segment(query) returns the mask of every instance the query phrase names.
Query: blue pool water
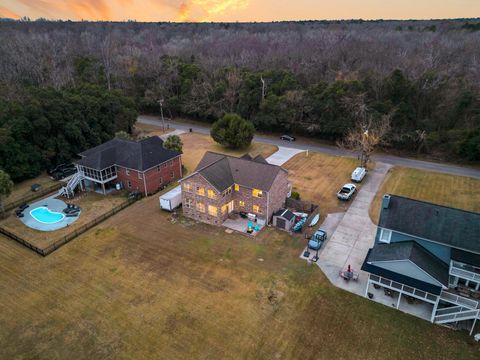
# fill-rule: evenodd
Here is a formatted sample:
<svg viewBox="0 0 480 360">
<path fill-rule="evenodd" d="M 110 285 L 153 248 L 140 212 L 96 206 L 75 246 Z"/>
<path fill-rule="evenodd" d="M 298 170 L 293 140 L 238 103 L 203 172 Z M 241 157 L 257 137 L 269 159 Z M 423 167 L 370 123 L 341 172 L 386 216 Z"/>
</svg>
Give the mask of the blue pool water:
<svg viewBox="0 0 480 360">
<path fill-rule="evenodd" d="M 43 207 L 38 207 L 31 211 L 30 210 L 30 215 L 36 220 L 42 223 L 47 224 L 53 224 L 58 222 L 64 219 L 65 215 L 61 213 L 57 212 L 53 212 L 48 209 L 49 208 Z"/>
</svg>

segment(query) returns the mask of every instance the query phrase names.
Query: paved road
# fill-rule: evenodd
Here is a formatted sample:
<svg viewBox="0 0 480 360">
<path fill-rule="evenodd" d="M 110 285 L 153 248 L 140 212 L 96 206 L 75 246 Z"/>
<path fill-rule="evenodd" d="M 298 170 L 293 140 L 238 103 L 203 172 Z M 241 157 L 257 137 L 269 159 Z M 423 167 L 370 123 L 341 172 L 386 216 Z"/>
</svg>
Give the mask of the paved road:
<svg viewBox="0 0 480 360">
<path fill-rule="evenodd" d="M 384 154 L 376 154 L 372 156 L 372 160 L 387 164 L 440 172 L 450 174 L 480 178 L 480 169 L 431 162 L 413 159 Z M 337 148 L 337 147 L 319 144 L 307 144 L 300 141 L 290 143 L 270 137 L 260 136 L 255 136 L 253 141 L 261 142 L 284 147 L 288 147 L 305 151 L 311 151 L 323 153 L 331 155 L 341 156 L 356 157 L 356 155 L 348 151 Z M 180 130 L 187 131 L 191 128 L 195 132 L 206 134 L 210 132 L 208 125 L 190 124 L 181 123 L 173 121 L 166 121 L 170 127 Z M 161 125 L 161 121 L 154 117 L 146 116 L 138 116 L 138 122 L 141 123 L 155 125 Z"/>
</svg>

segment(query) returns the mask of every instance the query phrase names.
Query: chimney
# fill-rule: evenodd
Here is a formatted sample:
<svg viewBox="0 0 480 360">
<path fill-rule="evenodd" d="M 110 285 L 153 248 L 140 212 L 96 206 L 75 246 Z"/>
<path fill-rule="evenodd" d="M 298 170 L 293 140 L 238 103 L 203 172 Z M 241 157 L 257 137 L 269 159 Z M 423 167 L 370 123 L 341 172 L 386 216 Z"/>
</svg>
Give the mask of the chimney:
<svg viewBox="0 0 480 360">
<path fill-rule="evenodd" d="M 387 209 L 389 208 L 389 204 L 390 202 L 391 196 L 387 194 L 386 193 L 383 197 L 382 203 L 382 207 L 383 209 Z"/>
</svg>

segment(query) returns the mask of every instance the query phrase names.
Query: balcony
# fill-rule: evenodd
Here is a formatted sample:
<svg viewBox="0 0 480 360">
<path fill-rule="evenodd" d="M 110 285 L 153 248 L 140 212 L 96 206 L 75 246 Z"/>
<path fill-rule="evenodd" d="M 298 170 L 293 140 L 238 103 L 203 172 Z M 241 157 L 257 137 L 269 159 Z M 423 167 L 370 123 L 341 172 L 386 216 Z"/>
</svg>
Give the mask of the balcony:
<svg viewBox="0 0 480 360">
<path fill-rule="evenodd" d="M 452 261 L 451 264 L 449 274 L 453 276 L 459 277 L 466 280 L 473 281 L 480 283 L 480 273 L 474 267 L 464 264 L 457 262 Z"/>
</svg>

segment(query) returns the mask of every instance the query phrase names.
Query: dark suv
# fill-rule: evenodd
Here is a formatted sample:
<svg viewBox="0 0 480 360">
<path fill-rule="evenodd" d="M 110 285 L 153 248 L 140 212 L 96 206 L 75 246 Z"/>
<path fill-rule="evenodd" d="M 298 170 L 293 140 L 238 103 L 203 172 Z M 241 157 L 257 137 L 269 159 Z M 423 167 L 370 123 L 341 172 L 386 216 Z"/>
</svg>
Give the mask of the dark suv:
<svg viewBox="0 0 480 360">
<path fill-rule="evenodd" d="M 77 169 L 72 163 L 71 166 L 65 166 L 52 173 L 51 175 L 54 180 L 60 180 L 72 175 L 77 172 Z"/>
</svg>

